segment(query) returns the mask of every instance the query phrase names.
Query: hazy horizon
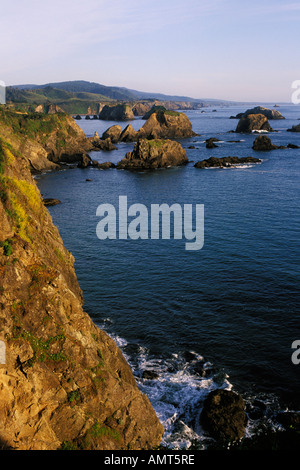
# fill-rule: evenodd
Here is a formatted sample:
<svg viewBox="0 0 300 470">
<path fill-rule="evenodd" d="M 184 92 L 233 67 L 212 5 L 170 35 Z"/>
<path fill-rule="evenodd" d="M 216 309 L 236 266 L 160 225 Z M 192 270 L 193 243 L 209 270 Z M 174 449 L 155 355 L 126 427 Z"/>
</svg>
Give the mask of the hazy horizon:
<svg viewBox="0 0 300 470">
<path fill-rule="evenodd" d="M 236 0 L 223 1 L 219 0 L 168 0 L 162 1 L 131 0 L 125 3 L 120 0 L 88 0 L 83 4 L 78 0 L 53 1 L 43 5 L 38 0 L 16 1 L 2 6 L 0 25 L 2 38 L 0 47 L 2 62 L 1 77 L 6 85 L 35 84 L 77 80 L 82 80 L 147 92 L 190 97 L 196 99 L 213 99 L 244 102 L 291 102 L 292 83 L 300 77 L 295 51 L 299 38 L 300 3 L 295 2 L 253 0 L 250 5 L 242 5 Z"/>
</svg>

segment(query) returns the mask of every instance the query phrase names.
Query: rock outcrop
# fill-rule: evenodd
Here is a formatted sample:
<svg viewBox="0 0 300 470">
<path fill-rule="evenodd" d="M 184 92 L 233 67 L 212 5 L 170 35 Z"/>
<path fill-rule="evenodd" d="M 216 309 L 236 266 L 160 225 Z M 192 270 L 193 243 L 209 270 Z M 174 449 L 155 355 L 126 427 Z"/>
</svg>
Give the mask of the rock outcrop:
<svg viewBox="0 0 300 470">
<path fill-rule="evenodd" d="M 95 132 L 94 137 L 90 138 L 91 143 L 94 148 L 94 150 L 98 150 L 109 151 L 116 150 L 117 148 L 112 142 L 110 137 L 108 137 L 105 139 L 100 139 L 100 138 L 97 132 Z"/>
<path fill-rule="evenodd" d="M 292 128 L 286 130 L 289 132 L 300 132 L 300 124 L 292 126 Z"/>
<path fill-rule="evenodd" d="M 110 138 L 112 143 L 116 143 L 119 141 L 122 131 L 122 127 L 119 125 L 114 125 L 110 127 L 102 134 L 101 140 L 105 140 L 108 138 Z"/>
<path fill-rule="evenodd" d="M 102 136 L 102 140 L 110 136 L 113 143 L 120 141 L 127 142 L 136 142 L 141 138 L 150 140 L 157 139 L 179 139 L 192 137 L 197 135 L 192 129 L 192 125 L 186 114 L 177 112 L 165 110 L 160 108 L 151 113 L 150 116 L 142 127 L 136 132 L 130 123 L 122 132 L 121 126 L 117 125 L 112 126 L 105 131 Z"/>
<path fill-rule="evenodd" d="M 153 113 L 145 123 L 139 131 L 139 137 L 144 137 L 148 139 L 179 139 L 191 137 L 197 135 L 192 129 L 192 125 L 186 114 L 173 111 L 164 111 L 160 110 Z"/>
<path fill-rule="evenodd" d="M 260 131 L 262 130 L 270 132 L 272 131 L 272 129 L 270 125 L 266 116 L 262 114 L 250 114 L 245 117 L 242 117 L 239 121 L 235 132 L 240 133 L 250 133 L 256 131 Z"/>
<path fill-rule="evenodd" d="M 126 153 L 125 158 L 117 164 L 117 169 L 139 170 L 163 168 L 183 165 L 188 163 L 186 152 L 178 142 L 169 140 L 154 140 L 140 139 L 135 145 L 133 151 Z"/>
<path fill-rule="evenodd" d="M 212 392 L 210 392 L 204 403 L 203 409 L 201 415 L 201 423 L 206 430 L 217 440 L 231 441 L 241 439 L 245 434 L 245 430 L 247 422 L 247 416 L 245 412 L 245 403 L 241 396 L 232 391 L 219 389 Z"/>
<path fill-rule="evenodd" d="M 118 104 L 113 106 L 105 105 L 102 109 L 99 115 L 99 119 L 103 120 L 122 121 L 134 120 L 134 115 L 132 109 L 132 107 L 127 104 Z"/>
<path fill-rule="evenodd" d="M 160 444 L 163 433 L 163 429 L 147 397 L 140 392 L 129 366 L 113 340 L 96 326 L 83 309 L 83 298 L 74 269 L 74 258 L 66 249 L 37 188 L 31 173 L 28 159 L 2 138 L 0 144 L 0 274 L 0 341 L 6 355 L 1 354 L 0 375 L 0 440 L 2 449 L 24 450 L 88 449 L 103 450 L 151 449 Z"/>
<path fill-rule="evenodd" d="M 237 165 L 245 164 L 249 164 L 260 163 L 261 161 L 262 160 L 252 157 L 240 157 L 228 156 L 230 157 L 225 157 L 219 158 L 215 157 L 211 157 L 202 161 L 197 162 L 194 166 L 194 167 L 199 168 L 224 168 L 233 167 Z"/>
<path fill-rule="evenodd" d="M 261 106 L 257 106 L 255 107 L 247 110 L 243 113 L 241 113 L 237 114 L 234 118 L 232 115 L 232 118 L 241 119 L 242 117 L 246 117 L 251 114 L 262 114 L 266 116 L 268 120 L 276 120 L 285 119 L 285 117 L 277 110 L 273 110 Z"/>
<path fill-rule="evenodd" d="M 260 135 L 254 140 L 253 145 L 253 150 L 260 151 L 267 151 L 274 150 L 278 148 L 279 147 L 273 144 L 272 144 L 271 140 L 268 136 L 262 135 Z"/>
</svg>

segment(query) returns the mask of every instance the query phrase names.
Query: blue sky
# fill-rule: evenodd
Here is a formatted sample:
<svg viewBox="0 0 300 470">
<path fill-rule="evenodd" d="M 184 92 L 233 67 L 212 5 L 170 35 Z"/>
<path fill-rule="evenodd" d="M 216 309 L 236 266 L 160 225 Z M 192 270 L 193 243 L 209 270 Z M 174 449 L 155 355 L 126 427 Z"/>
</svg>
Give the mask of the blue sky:
<svg viewBox="0 0 300 470">
<path fill-rule="evenodd" d="M 299 55 L 300 33 L 300 1 L 258 0 L 247 2 L 231 0 L 55 0 L 44 2 L 37 0 L 12 0 L 1 5 L 0 32 L 1 79 L 8 85 L 28 83 L 42 83 L 70 80 L 86 80 L 114 86 L 122 86 L 138 90 L 190 96 L 197 98 L 211 98 L 246 101 L 291 101 L 291 83 L 300 78 Z"/>
</svg>

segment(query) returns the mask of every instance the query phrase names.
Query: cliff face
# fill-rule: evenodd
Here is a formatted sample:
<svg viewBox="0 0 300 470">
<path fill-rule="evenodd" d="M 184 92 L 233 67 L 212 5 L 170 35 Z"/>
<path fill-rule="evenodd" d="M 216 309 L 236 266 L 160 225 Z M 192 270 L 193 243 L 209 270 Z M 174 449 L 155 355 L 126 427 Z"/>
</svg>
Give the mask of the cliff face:
<svg viewBox="0 0 300 470">
<path fill-rule="evenodd" d="M 89 316 L 83 310 L 83 299 L 73 266 L 74 259 L 64 246 L 58 231 L 54 225 L 31 175 L 29 160 L 2 138 L 0 142 L 0 341 L 1 345 L 0 384 L 0 448 L 40 450 L 64 448 L 81 449 L 147 449 L 159 445 L 163 434 L 163 429 L 147 397 L 140 392 L 129 367 L 117 346 L 107 334 L 96 327 Z"/>
</svg>

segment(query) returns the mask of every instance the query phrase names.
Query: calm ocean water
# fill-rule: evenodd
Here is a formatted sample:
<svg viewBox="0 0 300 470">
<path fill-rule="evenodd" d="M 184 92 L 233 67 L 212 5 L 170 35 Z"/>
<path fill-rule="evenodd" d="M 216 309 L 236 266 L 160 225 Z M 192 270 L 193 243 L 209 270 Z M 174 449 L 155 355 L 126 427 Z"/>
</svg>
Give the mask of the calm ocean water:
<svg viewBox="0 0 300 470">
<path fill-rule="evenodd" d="M 255 399 L 264 404 L 265 420 L 272 421 L 273 413 L 280 409 L 299 410 L 300 365 L 291 363 L 292 341 L 300 340 L 299 309 L 299 238 L 300 220 L 299 197 L 300 149 L 275 150 L 271 152 L 254 152 L 251 147 L 256 135 L 229 134 L 239 121 L 228 119 L 247 107 L 218 107 L 216 113 L 209 107 L 205 113 L 190 111 L 186 112 L 199 136 L 181 141 L 190 160 L 196 162 L 212 156 L 254 156 L 263 159 L 262 163 L 229 169 L 195 169 L 192 162 L 184 167 L 138 173 L 117 170 L 71 169 L 41 175 L 36 179 L 43 195 L 60 199 L 62 204 L 49 209 L 67 247 L 75 255 L 77 276 L 85 298 L 85 309 L 96 323 L 116 340 L 131 365 L 140 387 L 149 397 L 166 430 L 164 443 L 174 448 L 204 447 L 207 437 L 198 422 L 203 400 L 209 391 L 217 387 L 233 388 L 243 395 L 250 407 Z M 200 251 L 185 251 L 185 240 L 99 240 L 96 236 L 96 210 L 99 204 L 109 203 L 118 208 L 118 195 L 127 195 L 129 205 L 140 202 L 149 208 L 153 203 L 205 204 L 205 244 Z M 279 108 L 286 120 L 269 122 L 278 131 L 269 135 L 277 145 L 300 144 L 300 135 L 285 131 L 300 119 L 300 106 L 283 106 Z M 92 152 L 91 157 L 101 162 L 108 161 L 118 162 L 135 144 L 118 144 L 118 150 L 111 152 Z M 99 134 L 117 122 L 77 121 L 88 136 Z M 204 141 L 211 136 L 221 140 L 215 149 L 207 150 Z M 153 370 L 159 375 L 157 379 L 142 379 L 143 370 Z M 145 121 L 138 119 L 131 124 L 138 130 Z M 256 422 L 250 419 L 248 429 L 250 434 Z M 118 123 L 124 128 L 128 123 Z"/>
</svg>

